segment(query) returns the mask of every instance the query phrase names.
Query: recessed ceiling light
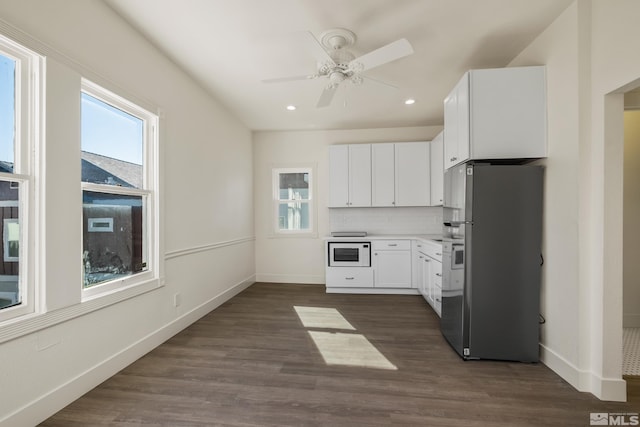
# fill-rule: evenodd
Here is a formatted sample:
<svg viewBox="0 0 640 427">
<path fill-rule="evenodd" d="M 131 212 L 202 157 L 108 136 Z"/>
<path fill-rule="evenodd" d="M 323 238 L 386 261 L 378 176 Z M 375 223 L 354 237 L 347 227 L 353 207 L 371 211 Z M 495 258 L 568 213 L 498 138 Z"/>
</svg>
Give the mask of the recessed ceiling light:
<svg viewBox="0 0 640 427">
<path fill-rule="evenodd" d="M 411 105 L 415 103 L 416 102 L 415 99 L 408 99 L 404 101 L 406 105 Z"/>
<path fill-rule="evenodd" d="M 286 108 L 287 110 L 292 111 L 296 110 L 298 108 L 294 105 L 288 105 Z"/>
</svg>

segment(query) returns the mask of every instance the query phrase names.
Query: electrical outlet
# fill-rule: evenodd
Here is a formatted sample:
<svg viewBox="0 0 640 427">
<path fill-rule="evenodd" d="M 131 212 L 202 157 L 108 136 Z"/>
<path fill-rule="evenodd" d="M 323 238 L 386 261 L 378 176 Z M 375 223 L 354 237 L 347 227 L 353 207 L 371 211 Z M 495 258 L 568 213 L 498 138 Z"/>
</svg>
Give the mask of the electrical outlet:
<svg viewBox="0 0 640 427">
<path fill-rule="evenodd" d="M 181 295 L 180 293 L 176 293 L 175 295 L 174 293 L 174 305 L 175 307 L 179 307 L 181 304 Z"/>
</svg>

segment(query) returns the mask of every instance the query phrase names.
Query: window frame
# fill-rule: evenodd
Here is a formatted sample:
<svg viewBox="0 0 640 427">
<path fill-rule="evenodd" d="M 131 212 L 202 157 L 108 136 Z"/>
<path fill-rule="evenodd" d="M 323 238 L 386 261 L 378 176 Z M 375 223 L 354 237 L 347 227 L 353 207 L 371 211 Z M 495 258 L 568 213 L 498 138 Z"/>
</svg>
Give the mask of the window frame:
<svg viewBox="0 0 640 427">
<path fill-rule="evenodd" d="M 115 93 L 82 77 L 81 84 L 81 93 L 84 93 L 143 121 L 143 183 L 141 188 L 131 188 L 105 184 L 90 183 L 81 181 L 81 192 L 89 191 L 107 194 L 134 196 L 141 196 L 144 202 L 143 217 L 143 251 L 147 256 L 147 269 L 127 276 L 103 282 L 90 287 L 84 287 L 84 265 L 82 265 L 82 279 L 80 284 L 82 291 L 81 301 L 85 301 L 104 296 L 133 287 L 146 285 L 152 288 L 156 287 L 160 276 L 159 221 L 159 211 L 158 194 L 159 190 L 158 159 L 158 136 L 159 116 Z M 84 250 L 84 242 L 81 242 L 80 259 Z M 84 223 L 84 215 L 80 216 Z"/>
<path fill-rule="evenodd" d="M 281 237 L 311 237 L 316 235 L 316 218 L 315 211 L 316 207 L 315 200 L 315 166 L 311 165 L 302 165 L 300 166 L 287 166 L 285 167 L 277 166 L 272 167 L 272 216 L 272 231 L 274 236 Z M 287 173 L 304 173 L 308 174 L 308 198 L 296 200 L 299 203 L 307 203 L 309 216 L 308 220 L 310 228 L 293 230 L 289 229 L 281 229 L 279 225 L 279 209 L 281 204 L 286 203 L 291 203 L 290 199 L 280 199 L 280 175 Z"/>
<path fill-rule="evenodd" d="M 0 181 L 18 184 L 18 200 L 16 204 L 19 210 L 18 219 L 20 226 L 18 280 L 18 292 L 20 303 L 0 310 L 0 324 L 42 311 L 40 289 L 36 284 L 36 260 L 42 252 L 36 243 L 35 236 L 39 234 L 41 217 L 40 196 L 36 188 L 36 183 L 40 174 L 39 159 L 42 148 L 44 127 L 42 124 L 44 104 L 44 57 L 23 45 L 0 34 L 0 54 L 15 61 L 15 95 L 14 122 L 15 126 L 14 143 L 13 173 L 0 173 Z"/>
</svg>

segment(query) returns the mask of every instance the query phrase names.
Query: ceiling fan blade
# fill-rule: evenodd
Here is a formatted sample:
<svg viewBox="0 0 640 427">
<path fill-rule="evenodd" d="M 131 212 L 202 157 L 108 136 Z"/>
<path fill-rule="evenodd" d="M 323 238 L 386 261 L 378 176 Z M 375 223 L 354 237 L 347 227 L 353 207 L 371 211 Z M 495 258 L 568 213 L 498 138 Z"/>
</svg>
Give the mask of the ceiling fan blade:
<svg viewBox="0 0 640 427">
<path fill-rule="evenodd" d="M 318 40 L 310 31 L 305 31 L 306 35 L 310 42 L 309 44 L 313 52 L 313 57 L 320 63 L 327 63 L 335 65 L 335 63 L 329 54 Z"/>
<path fill-rule="evenodd" d="M 333 98 L 337 89 L 337 84 L 336 86 L 330 87 L 326 87 L 323 91 L 320 97 L 316 106 L 316 108 L 321 108 L 326 107 L 330 105 Z"/>
<path fill-rule="evenodd" d="M 393 84 L 377 79 L 373 78 L 369 76 L 364 75 L 360 75 L 362 78 L 379 84 L 396 89 L 399 89 L 399 87 Z"/>
<path fill-rule="evenodd" d="M 293 81 L 302 80 L 313 79 L 317 77 L 317 75 L 302 75 L 298 76 L 293 76 L 277 78 L 266 79 L 260 80 L 264 83 L 275 83 Z"/>
<path fill-rule="evenodd" d="M 414 53 L 412 46 L 407 40 L 403 38 L 356 58 L 349 63 L 349 68 L 355 71 L 363 71 L 368 70 Z"/>
</svg>

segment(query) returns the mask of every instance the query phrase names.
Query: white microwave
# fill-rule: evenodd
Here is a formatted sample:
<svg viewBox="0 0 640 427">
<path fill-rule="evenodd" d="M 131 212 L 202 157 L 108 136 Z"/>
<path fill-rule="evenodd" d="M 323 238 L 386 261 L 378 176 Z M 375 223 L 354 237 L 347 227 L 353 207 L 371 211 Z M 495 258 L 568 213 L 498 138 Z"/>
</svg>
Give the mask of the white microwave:
<svg viewBox="0 0 640 427">
<path fill-rule="evenodd" d="M 371 267 L 371 242 L 355 242 L 333 241 L 329 241 L 327 245 L 328 249 L 328 267 Z"/>
</svg>

